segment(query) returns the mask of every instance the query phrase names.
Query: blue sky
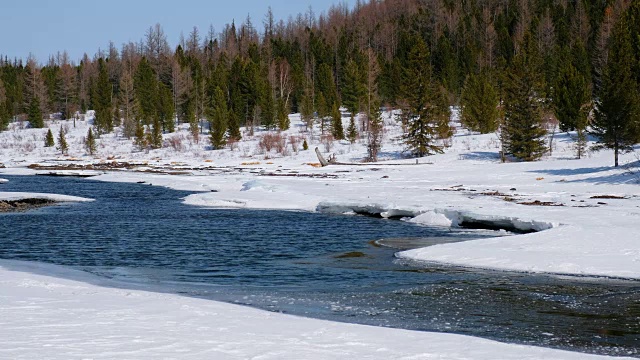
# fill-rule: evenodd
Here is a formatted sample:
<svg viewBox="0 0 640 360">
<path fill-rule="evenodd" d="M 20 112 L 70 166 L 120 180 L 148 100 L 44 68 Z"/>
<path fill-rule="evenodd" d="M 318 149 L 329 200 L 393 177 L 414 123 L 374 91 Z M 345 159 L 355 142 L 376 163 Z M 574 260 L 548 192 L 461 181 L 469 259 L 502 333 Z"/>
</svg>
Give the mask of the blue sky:
<svg viewBox="0 0 640 360">
<path fill-rule="evenodd" d="M 239 23 L 243 22 L 249 13 L 255 26 L 262 30 L 262 20 L 269 6 L 271 6 L 276 20 L 285 19 L 289 16 L 304 12 L 311 6 L 316 14 L 326 11 L 332 4 L 341 3 L 354 4 L 356 0 L 229 0 L 225 1 L 207 0 L 113 0 L 96 2 L 91 0 L 35 0 L 25 1 L 2 1 L 0 13 L 0 54 L 11 57 L 25 58 L 31 53 L 35 55 L 39 62 L 45 63 L 50 54 L 54 54 L 58 51 L 67 50 L 72 60 L 79 60 L 85 51 L 91 56 L 97 52 L 98 48 L 107 49 L 110 40 L 120 48 L 122 43 L 140 40 L 149 27 L 157 23 L 161 24 L 172 47 L 176 46 L 182 31 L 186 37 L 194 26 L 198 26 L 202 35 L 206 34 L 210 24 L 214 26 L 217 32 L 234 19 Z"/>
</svg>

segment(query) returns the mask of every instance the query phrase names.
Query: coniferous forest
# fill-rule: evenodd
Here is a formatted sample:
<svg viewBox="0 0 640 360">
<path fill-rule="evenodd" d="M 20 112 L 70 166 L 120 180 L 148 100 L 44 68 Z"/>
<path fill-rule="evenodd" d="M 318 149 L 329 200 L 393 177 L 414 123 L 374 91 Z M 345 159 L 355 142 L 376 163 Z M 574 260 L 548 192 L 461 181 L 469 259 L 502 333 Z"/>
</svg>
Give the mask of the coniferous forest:
<svg viewBox="0 0 640 360">
<path fill-rule="evenodd" d="M 307 124 L 320 123 L 336 139 L 367 138 L 370 158 L 374 160 L 380 145 L 380 108 L 398 109 L 405 133 L 402 139 L 411 155 L 423 156 L 443 151 L 441 140 L 450 137 L 451 106 L 460 107 L 463 126 L 482 133 L 498 132 L 502 143 L 504 157 L 535 161 L 550 150 L 543 138 L 550 130 L 573 131 L 577 158 L 584 154 L 588 136 L 595 136 L 599 147 L 613 149 L 617 166 L 618 155 L 640 142 L 640 1 L 620 0 L 373 0 L 353 6 L 336 5 L 320 15 L 311 10 L 285 21 L 274 18 L 270 10 L 262 19 L 247 19 L 225 25 L 221 31 L 193 29 L 172 47 L 160 23 L 150 27 L 139 43 L 113 44 L 76 62 L 63 51 L 46 59 L 0 58 L 0 129 L 5 130 L 11 121 L 28 120 L 31 127 L 40 128 L 52 113 L 68 119 L 78 112 L 95 109 L 95 137 L 120 129 L 123 136 L 134 139 L 140 147 L 161 148 L 163 134 L 174 132 L 178 123 L 188 123 L 194 138 L 201 137 L 203 122 L 210 128 L 208 137 L 214 150 L 242 137 L 241 127 L 287 130 L 290 112 L 299 112 Z M 352 114 L 349 126 L 343 129 L 340 117 L 340 107 Z"/>
</svg>

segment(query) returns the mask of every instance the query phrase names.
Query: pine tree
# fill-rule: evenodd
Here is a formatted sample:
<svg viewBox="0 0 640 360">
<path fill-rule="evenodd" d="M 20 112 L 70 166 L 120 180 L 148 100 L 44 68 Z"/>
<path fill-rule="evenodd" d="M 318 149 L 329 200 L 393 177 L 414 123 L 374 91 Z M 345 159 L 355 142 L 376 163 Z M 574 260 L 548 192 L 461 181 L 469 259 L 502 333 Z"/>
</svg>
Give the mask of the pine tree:
<svg viewBox="0 0 640 360">
<path fill-rule="evenodd" d="M 290 128 L 289 111 L 285 99 L 279 98 L 277 102 L 277 109 L 278 127 L 281 131 L 285 131 Z"/>
<path fill-rule="evenodd" d="M 159 83 L 158 86 L 158 98 L 157 113 L 159 117 L 159 121 L 161 122 L 163 130 L 169 133 L 175 132 L 175 105 L 173 100 L 173 96 L 169 87 L 163 84 Z"/>
<path fill-rule="evenodd" d="M 10 114 L 9 110 L 7 106 L 7 101 L 6 90 L 3 82 L 0 78 L 0 131 L 6 130 L 8 126 L 10 118 Z"/>
<path fill-rule="evenodd" d="M 143 126 L 141 121 L 137 120 L 135 120 L 135 140 L 134 142 L 136 146 L 140 149 L 144 149 L 148 146 L 146 137 L 145 136 L 145 131 L 144 126 Z"/>
<path fill-rule="evenodd" d="M 225 97 L 222 91 L 219 87 L 216 87 L 213 92 L 212 97 L 210 100 L 210 104 L 208 107 L 207 116 L 210 122 L 210 138 L 213 149 L 221 149 L 225 144 L 225 138 L 227 127 L 227 123 L 228 111 Z"/>
<path fill-rule="evenodd" d="M 158 115 L 156 114 L 153 118 L 151 130 L 147 135 L 147 143 L 151 148 L 156 149 L 161 148 L 163 144 L 162 131 L 163 124 Z"/>
<path fill-rule="evenodd" d="M 441 88 L 435 80 L 429 60 L 429 53 L 426 45 L 421 38 L 416 38 L 408 57 L 408 62 L 403 71 L 401 90 L 404 104 L 401 115 L 401 119 L 406 129 L 403 139 L 408 150 L 417 157 L 421 157 L 435 153 L 443 153 L 443 148 L 434 143 L 438 136 L 440 124 L 444 122 L 448 122 L 450 111 L 446 103 L 443 103 L 444 96 Z"/>
<path fill-rule="evenodd" d="M 489 80 L 488 76 L 484 73 L 476 74 L 473 73 L 468 76 L 463 88 L 461 100 L 461 121 L 464 126 L 471 130 L 486 134 L 496 131 L 498 127 L 500 114 L 498 107 L 499 103 L 498 95 L 496 90 Z"/>
<path fill-rule="evenodd" d="M 639 132 L 640 126 L 640 102 L 639 85 L 634 79 L 632 68 L 635 64 L 630 33 L 626 19 L 621 19 L 614 28 L 609 49 L 608 61 L 602 77 L 602 83 L 595 109 L 595 118 L 592 124 L 591 133 L 598 138 L 598 144 L 596 150 L 607 148 L 614 150 L 614 165 L 619 167 L 619 153 L 632 150 L 632 146 L 640 140 Z"/>
<path fill-rule="evenodd" d="M 265 88 L 264 92 L 262 96 L 261 113 L 261 124 L 266 128 L 264 129 L 270 130 L 276 127 L 276 120 L 277 110 L 273 94 L 269 86 L 265 84 L 264 88 Z"/>
<path fill-rule="evenodd" d="M 113 130 L 113 115 L 112 92 L 112 86 L 110 82 L 106 64 L 103 58 L 98 59 L 98 66 L 99 70 L 98 77 L 92 92 L 92 100 L 95 112 L 95 118 L 94 123 L 98 134 L 108 133 Z"/>
<path fill-rule="evenodd" d="M 85 148 L 89 155 L 93 155 L 96 151 L 96 140 L 95 138 L 91 127 L 89 127 L 87 135 L 85 139 Z"/>
<path fill-rule="evenodd" d="M 353 113 L 350 118 L 349 125 L 347 129 L 347 138 L 351 144 L 355 143 L 358 137 L 358 131 L 355 123 L 355 119 L 353 115 Z"/>
<path fill-rule="evenodd" d="M 330 115 L 329 112 L 328 105 L 325 98 L 323 93 L 319 92 L 317 96 L 317 109 L 319 120 L 320 120 L 321 134 L 324 134 L 326 126 L 325 125 L 327 117 Z"/>
<path fill-rule="evenodd" d="M 576 68 L 566 56 L 561 61 L 558 78 L 556 82 L 555 90 L 553 98 L 553 103 L 556 115 L 559 121 L 561 131 L 571 131 L 576 129 L 581 125 L 585 125 L 586 121 L 584 119 L 587 115 L 583 110 L 584 105 L 590 101 L 591 91 L 587 80 Z M 584 126 L 580 129 L 584 130 Z"/>
<path fill-rule="evenodd" d="M 52 147 L 55 145 L 53 133 L 52 132 L 49 128 L 45 137 L 45 147 Z"/>
<path fill-rule="evenodd" d="M 300 107 L 301 119 L 305 124 L 308 131 L 313 129 L 314 120 L 314 116 L 313 99 L 311 93 L 311 89 L 307 88 L 304 92 L 301 102 Z"/>
<path fill-rule="evenodd" d="M 520 51 L 515 57 L 509 71 L 505 87 L 504 106 L 504 122 L 502 130 L 502 139 L 506 152 L 524 161 L 533 161 L 539 159 L 548 151 L 542 138 L 546 133 L 541 123 L 542 119 L 541 107 L 542 97 L 542 81 L 539 71 L 540 62 L 535 45 L 528 31 L 524 37 Z"/>
<path fill-rule="evenodd" d="M 228 134 L 228 138 L 233 140 L 238 141 L 242 139 L 242 135 L 240 129 L 239 121 L 237 113 L 233 111 L 228 111 L 228 123 L 227 128 Z"/>
<path fill-rule="evenodd" d="M 68 151 L 68 145 L 66 141 L 65 132 L 62 126 L 60 128 L 58 139 L 58 150 L 64 155 L 66 155 Z"/>
<path fill-rule="evenodd" d="M 357 63 L 353 60 L 348 60 L 344 73 L 344 84 L 342 92 L 342 101 L 344 105 L 351 114 L 351 120 L 355 122 L 354 118 L 360 109 L 363 99 L 366 94 L 366 88 L 364 80 Z"/>
<path fill-rule="evenodd" d="M 32 97 L 29 105 L 28 120 L 32 128 L 44 128 L 44 121 L 42 113 L 40 107 L 40 100 L 36 96 Z"/>
<path fill-rule="evenodd" d="M 381 115 L 379 102 L 376 97 L 371 103 L 371 108 L 367 112 L 369 127 L 367 134 L 367 149 L 368 155 L 367 160 L 375 163 L 378 159 L 378 154 L 382 146 L 383 126 Z"/>
<path fill-rule="evenodd" d="M 332 117 L 332 126 L 331 131 L 333 136 L 335 140 L 340 140 L 344 139 L 344 132 L 341 113 L 336 103 L 333 104 L 331 115 Z"/>
<path fill-rule="evenodd" d="M 153 69 L 145 57 L 143 57 L 139 64 L 134 77 L 134 81 L 135 97 L 137 101 L 139 113 L 139 117 L 142 121 L 144 126 L 152 123 L 157 114 L 158 94 L 158 83 Z"/>
</svg>

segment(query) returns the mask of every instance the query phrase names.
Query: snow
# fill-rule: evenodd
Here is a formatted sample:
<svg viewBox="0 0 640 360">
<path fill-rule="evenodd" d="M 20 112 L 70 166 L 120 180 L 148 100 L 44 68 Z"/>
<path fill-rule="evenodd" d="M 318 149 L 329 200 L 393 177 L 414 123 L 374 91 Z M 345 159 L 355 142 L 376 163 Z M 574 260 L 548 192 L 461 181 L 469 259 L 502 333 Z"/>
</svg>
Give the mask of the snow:
<svg viewBox="0 0 640 360">
<path fill-rule="evenodd" d="M 165 135 L 181 144 L 156 150 L 137 151 L 131 141 L 112 133 L 100 137 L 96 156 L 85 155 L 82 145 L 89 121 L 53 121 L 49 125 L 54 133 L 64 125 L 71 153 L 64 157 L 51 148 L 43 148 L 45 129 L 23 129 L 14 123 L 9 131 L 0 133 L 0 174 L 28 175 L 50 171 L 29 169 L 29 165 L 103 164 L 117 161 L 140 165 L 136 168 L 118 171 L 97 171 L 92 179 L 115 182 L 137 182 L 195 192 L 184 199 L 186 204 L 215 208 L 279 209 L 344 214 L 364 214 L 434 226 L 488 226 L 534 233 L 439 245 L 402 252 L 397 257 L 468 267 L 555 274 L 640 279 L 640 192 L 639 157 L 634 153 L 621 156 L 622 169 L 613 168 L 611 151 L 592 153 L 580 160 L 574 159 L 570 135 L 556 134 L 552 154 L 539 161 L 499 163 L 500 144 L 495 134 L 478 135 L 459 128 L 445 153 L 416 160 L 401 157 L 402 145 L 396 141 L 401 127 L 385 114 L 385 137 L 380 164 L 361 164 L 366 154 L 366 143 L 322 142 L 317 127 L 312 134 L 305 131 L 298 115 L 291 116 L 292 129 L 282 134 L 299 139 L 296 150 L 289 143 L 282 153 L 264 151 L 258 146 L 262 130 L 252 136 L 245 132 L 244 139 L 232 148 L 211 152 L 205 135 L 196 143 L 183 124 L 177 133 Z M 45 350 L 55 358 L 82 357 L 141 357 L 152 352 L 156 357 L 229 358 L 415 358 L 464 359 L 503 358 L 538 359 L 589 358 L 585 356 L 510 345 L 453 335 L 431 334 L 322 322 L 171 295 L 116 290 L 27 273 L 29 269 L 13 266 L 0 270 L 0 358 L 35 358 Z M 326 157 L 334 153 L 343 164 L 317 168 L 316 145 Z M 310 150 L 301 150 L 302 137 L 308 140 Z M 167 168 L 184 174 L 167 175 Z M 45 320 L 50 326 L 35 326 Z"/>
<path fill-rule="evenodd" d="M 297 317 L 229 304 L 159 293 L 101 287 L 90 283 L 104 281 L 85 274 L 53 266 L 4 260 L 0 265 L 0 358 L 21 359 L 45 358 L 50 359 L 137 359 L 150 358 L 209 359 L 427 359 L 453 360 L 457 359 L 492 360 L 498 358 L 524 360 L 555 359 L 600 359 L 605 357 L 520 345 L 507 344 L 460 335 L 420 332 L 340 323 Z M 44 274 L 53 274 L 67 279 L 57 278 Z M 68 280 L 74 277 L 83 281 Z"/>
<path fill-rule="evenodd" d="M 11 201 L 21 200 L 28 199 L 42 199 L 54 201 L 59 202 L 81 202 L 94 201 L 91 199 L 73 196 L 64 195 L 56 194 L 40 193 L 22 192 L 0 192 L 0 200 Z"/>
</svg>

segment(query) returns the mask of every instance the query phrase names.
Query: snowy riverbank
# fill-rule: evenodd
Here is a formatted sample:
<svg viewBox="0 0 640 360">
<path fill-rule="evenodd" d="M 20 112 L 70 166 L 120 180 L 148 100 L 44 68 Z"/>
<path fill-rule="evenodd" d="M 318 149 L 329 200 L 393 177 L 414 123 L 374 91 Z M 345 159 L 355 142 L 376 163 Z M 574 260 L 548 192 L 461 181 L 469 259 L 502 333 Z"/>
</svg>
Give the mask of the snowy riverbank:
<svg viewBox="0 0 640 360">
<path fill-rule="evenodd" d="M 53 266 L 0 260 L 0 337 L 0 358 L 29 359 L 45 357 L 49 359 L 72 359 L 89 358 L 96 359 L 153 358 L 198 359 L 338 359 L 471 359 L 478 360 L 509 359 L 526 360 L 555 359 L 599 359 L 604 357 L 527 346 L 506 344 L 465 336 L 411 331 L 338 323 L 290 316 L 229 304 L 165 294 L 102 287 L 89 284 L 92 280 L 89 275 Z M 82 282 L 48 276 L 42 272 L 68 278 L 79 278 Z"/>
</svg>

